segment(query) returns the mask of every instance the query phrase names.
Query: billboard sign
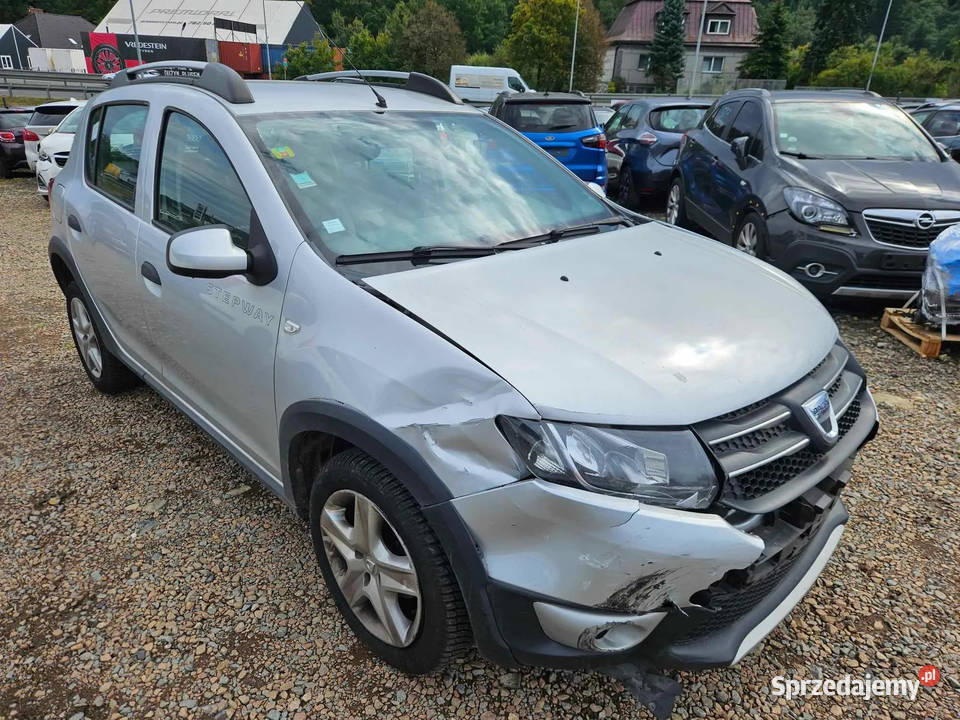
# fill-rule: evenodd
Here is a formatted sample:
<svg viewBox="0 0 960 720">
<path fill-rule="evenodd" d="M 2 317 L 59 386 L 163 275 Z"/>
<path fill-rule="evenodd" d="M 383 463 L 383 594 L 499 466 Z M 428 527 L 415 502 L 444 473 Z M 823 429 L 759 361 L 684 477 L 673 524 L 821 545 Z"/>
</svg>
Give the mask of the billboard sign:
<svg viewBox="0 0 960 720">
<path fill-rule="evenodd" d="M 112 73 L 139 65 L 137 50 L 138 45 L 134 35 L 109 33 L 83 32 L 82 43 L 88 73 L 98 74 Z M 207 57 L 204 39 L 139 35 L 139 49 L 144 63 L 165 60 L 191 60 L 206 61 Z"/>
</svg>

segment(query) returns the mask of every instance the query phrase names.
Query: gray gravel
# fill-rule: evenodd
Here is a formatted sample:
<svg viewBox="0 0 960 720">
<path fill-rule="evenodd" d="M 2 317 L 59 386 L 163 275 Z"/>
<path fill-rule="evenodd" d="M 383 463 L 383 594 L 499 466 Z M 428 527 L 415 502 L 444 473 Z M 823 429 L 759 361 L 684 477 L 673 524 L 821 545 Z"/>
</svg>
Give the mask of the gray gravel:
<svg viewBox="0 0 960 720">
<path fill-rule="evenodd" d="M 440 675 L 408 678 L 371 659 L 340 620 L 315 566 L 305 526 L 199 430 L 147 388 L 114 399 L 99 394 L 87 383 L 68 333 L 62 300 L 46 263 L 48 213 L 27 176 L 0 185 L 0 444 L 0 718 L 72 718 L 249 717 L 304 720 L 308 718 L 550 718 L 650 717 L 615 681 L 597 674 L 538 670 L 506 671 L 471 655 Z M 834 559 L 810 594 L 763 646 L 734 668 L 681 676 L 685 684 L 675 717 L 943 718 L 960 716 L 960 630 L 957 625 L 960 465 L 960 350 L 927 362 L 879 330 L 876 307 L 867 312 L 836 311 L 844 336 L 866 368 L 881 406 L 883 433 L 862 454 L 845 497 L 854 517 Z M 847 673 L 912 678 L 927 662 L 940 666 L 945 680 L 912 703 L 894 699 L 820 698 L 786 700 L 770 696 L 771 676 L 838 678 Z"/>
</svg>

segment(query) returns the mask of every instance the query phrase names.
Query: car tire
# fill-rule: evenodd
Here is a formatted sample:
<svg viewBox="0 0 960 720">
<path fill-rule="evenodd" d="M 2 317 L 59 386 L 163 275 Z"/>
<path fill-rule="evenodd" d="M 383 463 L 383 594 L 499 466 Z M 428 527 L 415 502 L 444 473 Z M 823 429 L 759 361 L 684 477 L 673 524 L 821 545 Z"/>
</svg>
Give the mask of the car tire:
<svg viewBox="0 0 960 720">
<path fill-rule="evenodd" d="M 89 309 L 88 302 L 76 283 L 71 282 L 65 290 L 67 314 L 73 340 L 85 372 L 93 385 L 102 392 L 108 394 L 116 394 L 130 389 L 138 384 L 138 378 L 115 356 L 106 348 L 102 340 L 102 333 Z"/>
<path fill-rule="evenodd" d="M 765 222 L 759 214 L 751 211 L 745 214 L 738 225 L 731 239 L 731 244 L 735 249 L 763 260 L 767 257 L 767 246 L 768 230 Z"/>
<path fill-rule="evenodd" d="M 685 208 L 685 195 L 682 177 L 678 176 L 673 179 L 668 191 L 666 208 L 665 211 L 666 221 L 671 224 L 681 227 L 687 227 L 688 223 Z"/>
<path fill-rule="evenodd" d="M 621 166 L 618 180 L 617 197 L 617 202 L 622 206 L 632 210 L 636 209 L 638 205 L 638 200 L 635 192 L 632 173 L 628 165 L 624 162 Z"/>
<path fill-rule="evenodd" d="M 430 673 L 473 646 L 472 630 L 457 581 L 439 542 L 410 493 L 387 469 L 363 452 L 352 448 L 336 455 L 319 468 L 311 489 L 309 518 L 314 549 L 326 583 L 341 614 L 364 645 L 385 662 L 408 674 Z"/>
</svg>

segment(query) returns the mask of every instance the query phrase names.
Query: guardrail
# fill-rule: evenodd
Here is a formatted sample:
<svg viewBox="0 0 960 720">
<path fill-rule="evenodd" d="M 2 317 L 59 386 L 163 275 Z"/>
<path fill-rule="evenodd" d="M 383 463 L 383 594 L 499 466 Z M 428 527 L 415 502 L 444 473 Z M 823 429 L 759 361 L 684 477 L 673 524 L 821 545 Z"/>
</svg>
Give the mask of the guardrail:
<svg viewBox="0 0 960 720">
<path fill-rule="evenodd" d="M 0 74 L 0 96 L 12 97 L 17 96 L 55 98 L 80 97 L 87 99 L 107 88 L 110 81 L 93 74 L 53 72 L 4 70 Z"/>
</svg>

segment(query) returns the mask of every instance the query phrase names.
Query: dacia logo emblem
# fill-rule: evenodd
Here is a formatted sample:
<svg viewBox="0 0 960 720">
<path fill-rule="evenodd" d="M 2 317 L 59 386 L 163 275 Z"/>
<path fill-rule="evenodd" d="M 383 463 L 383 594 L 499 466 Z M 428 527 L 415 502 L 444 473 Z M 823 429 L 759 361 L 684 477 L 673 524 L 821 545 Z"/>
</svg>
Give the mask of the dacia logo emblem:
<svg viewBox="0 0 960 720">
<path fill-rule="evenodd" d="M 839 431 L 837 420 L 829 395 L 826 391 L 821 391 L 802 404 L 802 408 L 822 433 L 824 440 L 831 444 L 836 441 Z"/>
</svg>

